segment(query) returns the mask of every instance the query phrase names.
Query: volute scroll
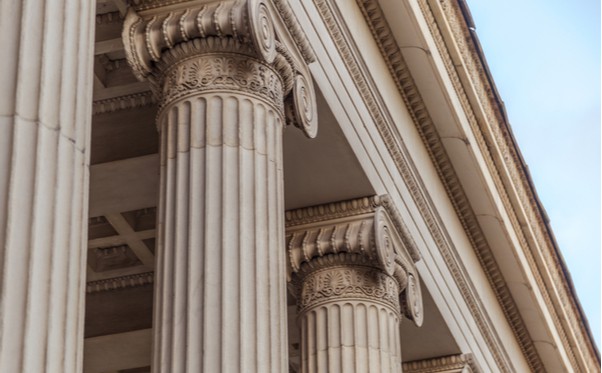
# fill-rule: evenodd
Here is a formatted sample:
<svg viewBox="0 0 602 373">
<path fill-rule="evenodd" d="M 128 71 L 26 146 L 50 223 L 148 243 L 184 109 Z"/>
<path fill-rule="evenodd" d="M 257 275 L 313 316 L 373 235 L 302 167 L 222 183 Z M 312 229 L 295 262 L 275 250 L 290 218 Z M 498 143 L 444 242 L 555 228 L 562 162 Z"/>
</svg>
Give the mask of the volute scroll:
<svg viewBox="0 0 602 373">
<path fill-rule="evenodd" d="M 272 64 L 276 56 L 276 36 L 269 9 L 265 0 L 237 0 L 201 1 L 182 2 L 171 6 L 160 12 L 156 9 L 137 12 L 132 8 L 129 9 L 124 21 L 123 38 L 127 59 L 139 80 L 143 80 L 155 71 L 155 63 L 161 60 L 163 53 L 177 45 L 191 40 L 211 37 L 222 38 L 232 38 L 244 45 L 252 45 L 257 58 L 268 64 Z"/>
<path fill-rule="evenodd" d="M 317 106 L 314 88 L 307 64 L 313 60 L 313 53 L 289 7 L 283 1 L 261 0 L 136 0 L 126 16 L 122 35 L 127 59 L 137 79 L 150 81 L 159 102 L 166 103 L 161 98 L 167 74 L 172 72 L 174 66 L 200 55 L 225 53 L 246 56 L 277 71 L 283 84 L 283 95 L 275 105 L 282 108 L 286 124 L 300 128 L 307 137 L 314 138 L 317 134 Z M 186 77 L 187 80 L 201 81 L 204 76 Z"/>
</svg>

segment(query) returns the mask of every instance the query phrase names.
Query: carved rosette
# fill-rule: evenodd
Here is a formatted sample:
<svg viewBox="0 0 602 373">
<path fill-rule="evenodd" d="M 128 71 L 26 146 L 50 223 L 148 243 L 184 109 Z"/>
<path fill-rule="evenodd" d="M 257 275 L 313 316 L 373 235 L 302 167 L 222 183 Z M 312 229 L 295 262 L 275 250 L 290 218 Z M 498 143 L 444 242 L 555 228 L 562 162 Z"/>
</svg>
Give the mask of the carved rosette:
<svg viewBox="0 0 602 373">
<path fill-rule="evenodd" d="M 421 325 L 423 320 L 422 301 L 418 276 L 414 263 L 420 257 L 406 227 L 387 196 L 377 196 L 340 202 L 286 212 L 286 238 L 289 262 L 288 273 L 290 284 L 296 297 L 301 312 L 320 304 L 344 299 L 365 299 L 387 305 L 393 310 L 400 311 L 417 325 Z"/>
<path fill-rule="evenodd" d="M 267 0 L 239 0 L 149 1 L 135 1 L 124 22 L 123 37 L 127 59 L 139 80 L 150 80 L 161 109 L 182 98 L 209 91 L 229 91 L 240 92 L 264 99 L 275 108 L 287 122 L 303 130 L 308 137 L 315 137 L 317 132 L 317 118 L 316 99 L 306 63 L 311 62 L 311 55 L 298 53 L 307 50 L 307 43 L 299 33 L 282 35 L 277 33 L 274 24 L 275 19 L 288 27 L 291 20 L 288 14 L 286 19 L 279 18 L 281 13 Z M 286 49 L 285 45 L 296 45 Z"/>
</svg>

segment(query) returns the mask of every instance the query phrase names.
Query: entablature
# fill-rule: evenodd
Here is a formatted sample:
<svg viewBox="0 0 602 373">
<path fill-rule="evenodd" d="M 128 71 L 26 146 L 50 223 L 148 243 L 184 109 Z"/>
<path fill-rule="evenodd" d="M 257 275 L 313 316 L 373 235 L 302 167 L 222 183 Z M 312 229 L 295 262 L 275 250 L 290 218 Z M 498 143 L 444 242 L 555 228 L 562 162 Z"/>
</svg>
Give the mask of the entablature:
<svg viewBox="0 0 602 373">
<path fill-rule="evenodd" d="M 520 353 L 531 370 L 561 365 L 585 368 L 595 362 L 595 353 L 586 353 L 577 358 L 571 358 L 572 351 L 587 351 L 589 342 L 577 347 L 582 339 L 572 336 L 572 342 L 560 335 L 572 335 L 571 329 L 579 330 L 580 312 L 566 311 L 558 302 L 572 296 L 569 292 L 564 298 L 546 290 L 551 284 L 542 277 L 551 269 L 562 275 L 554 261 L 543 264 L 529 258 L 534 249 L 530 225 L 515 216 L 526 207 L 516 203 L 514 195 L 507 195 L 507 180 L 499 175 L 513 165 L 503 156 L 497 157 L 488 152 L 490 138 L 483 137 L 481 125 L 482 114 L 475 115 L 475 110 L 482 111 L 483 102 L 477 101 L 478 93 L 470 92 L 463 99 L 457 90 L 470 73 L 461 62 L 451 60 L 440 49 L 453 43 L 432 31 L 447 26 L 448 19 L 437 18 L 433 9 L 440 6 L 437 2 L 423 1 L 405 3 L 400 7 L 398 2 L 386 1 L 357 0 L 357 6 L 342 7 L 339 1 L 314 0 L 313 6 L 305 5 L 294 9 L 322 16 L 323 24 L 315 27 L 331 37 L 324 45 L 334 46 L 371 118 L 389 154 L 381 156 L 402 175 L 411 196 L 440 251 L 446 253 L 447 263 L 463 293 L 471 313 L 493 352 L 498 368 L 510 372 L 512 365 L 502 351 L 509 340 L 515 340 L 517 348 L 511 354 Z M 415 126 L 435 169 L 439 181 L 463 230 L 464 238 L 450 237 L 441 224 L 447 212 L 420 194 L 426 193 L 438 198 L 439 188 L 431 173 L 403 159 L 409 149 L 412 157 L 423 157 L 424 152 L 412 144 L 413 137 L 404 145 L 400 136 L 407 117 Z M 391 86 L 395 87 L 408 109 L 408 117 L 391 115 L 400 100 L 391 95 Z M 464 265 L 472 266 L 475 258 L 490 289 L 486 289 L 479 276 L 465 272 Z M 458 264 L 453 264 L 454 246 L 463 243 L 468 240 L 469 254 L 464 248 Z M 506 323 L 508 332 L 493 333 L 491 317 L 498 326 Z M 366 37 L 364 25 L 358 25 L 358 15 L 362 16 L 372 34 L 373 41 Z M 378 192 L 391 187 L 385 179 L 374 181 Z M 575 324 L 567 328 L 559 321 L 569 315 Z M 471 291 L 476 291 L 486 304 L 479 305 Z M 375 56 L 373 42 L 381 55 Z M 325 56 L 318 52 L 318 61 Z"/>
<path fill-rule="evenodd" d="M 532 370 L 552 369 L 560 364 L 573 369 L 589 370 L 600 364 L 599 360 L 564 268 L 541 205 L 538 201 L 527 171 L 512 136 L 501 104 L 470 25 L 466 19 L 467 6 L 461 1 L 424 1 L 410 2 L 401 7 L 391 1 L 362 0 L 358 3 L 401 94 L 406 97 L 408 108 L 415 113 L 414 120 L 450 198 L 517 340 Z"/>
</svg>

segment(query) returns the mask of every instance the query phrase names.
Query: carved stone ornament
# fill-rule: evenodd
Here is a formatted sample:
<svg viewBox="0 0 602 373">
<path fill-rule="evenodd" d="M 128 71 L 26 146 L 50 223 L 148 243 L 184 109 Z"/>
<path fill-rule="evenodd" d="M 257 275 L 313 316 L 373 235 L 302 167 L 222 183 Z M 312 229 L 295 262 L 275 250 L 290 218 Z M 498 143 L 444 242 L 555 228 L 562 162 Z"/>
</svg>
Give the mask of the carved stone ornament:
<svg viewBox="0 0 602 373">
<path fill-rule="evenodd" d="M 345 266 L 334 266 L 321 269 L 309 273 L 302 282 L 298 302 L 299 310 L 301 314 L 307 309 L 315 307 L 325 303 L 343 300 L 358 300 L 367 299 L 381 303 L 398 314 L 400 310 L 398 298 L 399 290 L 398 284 L 392 277 L 385 274 L 381 271 L 367 266 L 354 266 L 350 268 Z"/>
<path fill-rule="evenodd" d="M 313 57 L 304 36 L 299 32 L 300 28 L 291 26 L 296 20 L 287 12 L 288 7 L 278 3 L 278 10 L 269 0 L 225 0 L 163 1 L 139 0 L 128 12 L 124 21 L 123 38 L 127 59 L 138 80 L 150 80 L 161 108 L 175 100 L 207 90 L 234 90 L 256 95 L 269 100 L 287 118 L 287 123 L 302 129 L 306 136 L 313 138 L 317 133 L 317 111 L 316 98 L 307 64 Z M 285 26 L 275 28 L 274 21 Z M 276 31 L 289 29 L 295 33 Z"/>
<path fill-rule="evenodd" d="M 300 308 L 306 307 L 310 297 L 320 298 L 329 292 L 337 296 L 336 291 L 326 291 L 320 290 L 314 295 L 305 294 L 308 286 L 324 288 L 318 280 L 324 277 L 329 279 L 340 278 L 337 289 L 347 294 L 351 293 L 368 295 L 362 290 L 357 276 L 345 271 L 347 269 L 363 273 L 361 268 L 371 268 L 370 273 L 377 272 L 395 282 L 396 286 L 395 303 L 401 303 L 402 312 L 417 325 L 421 325 L 423 320 L 422 301 L 418 276 L 414 263 L 419 257 L 417 250 L 403 222 L 387 196 L 377 196 L 288 211 L 286 215 L 286 240 L 288 252 L 288 278 L 300 299 Z M 373 299 L 382 300 L 388 296 L 379 293 Z M 386 280 L 373 280 L 371 284 L 386 283 Z M 308 285 L 306 281 L 311 281 L 316 285 Z M 401 301 L 397 297 L 401 292 Z"/>
<path fill-rule="evenodd" d="M 408 283 L 405 291 L 401 299 L 402 308 L 405 312 L 405 316 L 414 321 L 417 326 L 421 326 L 423 321 L 422 296 L 419 282 L 418 277 L 413 274 L 408 274 Z"/>
<path fill-rule="evenodd" d="M 161 94 L 164 105 L 175 100 L 202 92 L 226 90 L 237 90 L 262 99 L 282 110 L 283 84 L 281 79 L 277 72 L 269 66 L 254 59 L 237 54 L 207 54 L 191 59 L 184 60 L 166 71 Z"/>
</svg>

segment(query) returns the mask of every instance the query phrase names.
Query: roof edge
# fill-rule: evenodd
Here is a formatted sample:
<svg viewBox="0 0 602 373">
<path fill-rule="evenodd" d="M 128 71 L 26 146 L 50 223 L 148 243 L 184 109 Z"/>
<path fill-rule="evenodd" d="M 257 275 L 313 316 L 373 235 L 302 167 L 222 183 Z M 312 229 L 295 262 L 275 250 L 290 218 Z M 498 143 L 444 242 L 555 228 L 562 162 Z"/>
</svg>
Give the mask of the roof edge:
<svg viewBox="0 0 602 373">
<path fill-rule="evenodd" d="M 511 127 L 504 103 L 498 90 L 490 70 L 476 31 L 476 26 L 471 13 L 465 0 L 456 0 L 463 16 L 468 34 L 471 36 L 469 40 L 472 44 L 474 51 L 478 58 L 486 78 L 486 83 L 490 86 L 495 105 L 493 106 L 497 109 L 499 117 L 503 119 L 499 124 L 504 126 L 509 135 L 510 140 L 508 145 L 514 150 L 519 165 L 525 181 L 526 190 L 530 192 L 532 198 L 535 202 L 535 206 L 541 220 L 543 231 L 547 233 L 551 249 L 558 262 L 566 287 L 569 291 L 580 319 L 583 329 L 589 338 L 589 343 L 599 364 L 601 360 L 600 352 L 595 342 L 593 334 L 586 315 L 584 311 L 575 288 L 573 281 L 550 224 L 550 220 L 544 207 L 539 197 L 534 183 L 525 160 L 519 147 Z"/>
</svg>

